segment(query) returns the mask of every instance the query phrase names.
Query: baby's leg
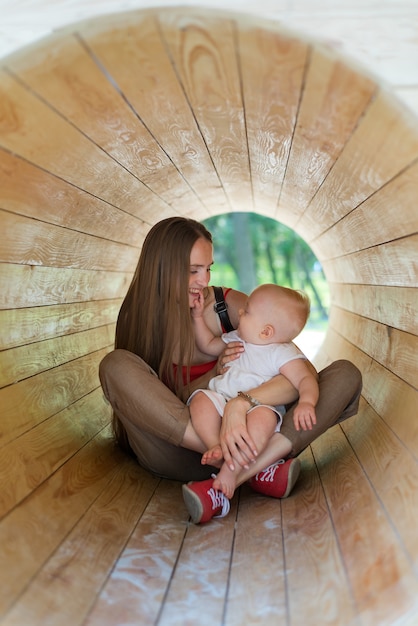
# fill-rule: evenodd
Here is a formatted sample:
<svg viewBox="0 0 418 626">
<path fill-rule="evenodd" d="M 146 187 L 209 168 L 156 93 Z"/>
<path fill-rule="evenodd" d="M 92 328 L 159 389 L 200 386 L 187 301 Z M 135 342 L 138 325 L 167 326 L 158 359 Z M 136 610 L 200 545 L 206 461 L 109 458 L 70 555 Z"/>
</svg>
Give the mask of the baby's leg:
<svg viewBox="0 0 418 626">
<path fill-rule="evenodd" d="M 273 410 L 264 406 L 252 409 L 247 415 L 247 426 L 248 432 L 253 439 L 257 449 L 260 453 L 264 449 L 274 432 L 277 424 L 277 415 Z M 233 471 L 224 462 L 213 483 L 213 487 L 223 492 L 225 496 L 230 499 L 233 495 L 239 480 L 240 475 L 245 469 L 237 465 Z"/>
<path fill-rule="evenodd" d="M 275 431 L 277 425 L 278 417 L 276 413 L 270 408 L 266 406 L 261 406 L 253 409 L 247 413 L 247 428 L 250 435 L 253 439 L 259 453 L 264 450 L 268 442 Z"/>
<path fill-rule="evenodd" d="M 192 424 L 196 432 L 205 445 L 208 450 L 214 449 L 219 445 L 219 441 L 221 422 L 221 418 L 214 404 L 206 394 L 202 392 L 197 392 L 192 398 L 189 405 Z"/>
</svg>

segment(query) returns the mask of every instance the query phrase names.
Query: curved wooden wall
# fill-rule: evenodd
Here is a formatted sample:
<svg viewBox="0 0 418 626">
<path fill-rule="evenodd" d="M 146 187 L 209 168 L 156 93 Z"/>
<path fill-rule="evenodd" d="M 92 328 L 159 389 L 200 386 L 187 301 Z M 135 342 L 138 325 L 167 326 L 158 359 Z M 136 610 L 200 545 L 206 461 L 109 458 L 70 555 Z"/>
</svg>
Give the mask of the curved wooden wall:
<svg viewBox="0 0 418 626">
<path fill-rule="evenodd" d="M 389 561 L 371 563 L 379 572 L 382 595 L 400 584 L 405 611 L 415 607 L 418 536 L 416 532 L 418 471 L 417 364 L 418 124 L 377 81 L 317 44 L 280 30 L 277 25 L 204 10 L 167 9 L 123 14 L 79 24 L 5 59 L 0 73 L 0 325 L 1 329 L 0 540 L 9 562 L 20 561 L 19 569 L 7 568 L 0 585 L 0 600 L 9 607 L 55 547 L 29 538 L 17 545 L 13 529 L 39 524 L 43 533 L 55 536 L 50 514 L 58 504 L 56 493 L 76 493 L 79 480 L 87 485 L 66 510 L 68 529 L 91 497 L 90 482 L 105 480 L 121 460 L 109 442 L 109 412 L 98 385 L 97 365 L 112 345 L 115 319 L 132 274 L 145 233 L 156 221 L 175 213 L 200 219 L 228 211 L 254 211 L 290 225 L 310 244 L 325 269 L 332 296 L 329 329 L 318 360 L 319 367 L 336 358 L 350 358 L 364 373 L 364 392 L 359 416 L 314 444 L 337 515 L 358 515 L 341 547 L 355 557 L 369 550 L 361 543 L 364 502 L 352 502 L 357 477 L 344 474 L 344 460 L 355 454 L 370 485 L 369 497 L 382 508 L 367 519 L 383 533 Z M 351 581 L 359 611 L 368 588 L 360 574 Z M 338 452 L 342 461 L 327 471 L 326 458 Z"/>
</svg>

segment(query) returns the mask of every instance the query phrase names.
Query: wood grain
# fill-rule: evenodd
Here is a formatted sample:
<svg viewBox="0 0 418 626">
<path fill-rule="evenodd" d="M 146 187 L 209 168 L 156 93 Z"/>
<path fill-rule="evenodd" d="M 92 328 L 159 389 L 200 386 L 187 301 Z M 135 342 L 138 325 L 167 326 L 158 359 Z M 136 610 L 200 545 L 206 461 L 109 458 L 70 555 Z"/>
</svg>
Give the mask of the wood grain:
<svg viewBox="0 0 418 626">
<path fill-rule="evenodd" d="M 323 185 L 312 201 L 302 223 L 298 223 L 298 231 L 307 239 L 319 235 L 385 185 L 413 163 L 418 158 L 418 136 L 416 119 L 407 113 L 391 94 L 382 89 L 369 107 Z"/>
<path fill-rule="evenodd" d="M 418 303 L 418 293 L 416 288 L 403 286 L 397 287 L 381 285 L 368 285 L 348 284 L 329 282 L 332 301 L 335 305 L 368 318 L 416 335 Z"/>
<path fill-rule="evenodd" d="M 411 333 L 402 332 L 391 326 L 385 325 L 333 307 L 330 316 L 329 323 L 331 328 L 340 329 L 346 340 L 357 346 L 361 345 L 363 351 L 384 367 L 413 387 L 417 386 L 418 380 L 418 337 Z"/>
<path fill-rule="evenodd" d="M 332 258 L 340 255 L 359 251 L 363 249 L 396 240 L 418 232 L 418 213 L 414 199 L 414 191 L 418 185 L 418 163 L 414 163 L 374 194 L 315 239 L 308 238 L 309 243 L 314 252 L 320 255 L 322 259 Z M 402 220 L 398 215 L 402 210 Z"/>
<path fill-rule="evenodd" d="M 418 477 L 416 457 L 407 450 L 400 439 L 372 408 L 363 401 L 361 406 L 362 414 L 348 421 L 342 425 L 343 430 L 366 472 L 370 481 L 375 487 L 387 514 L 401 539 L 402 548 L 407 554 L 411 562 L 415 562 L 418 538 L 415 529 L 415 520 L 417 516 L 418 501 L 414 494 L 416 493 Z M 378 478 L 385 475 L 385 481 L 381 484 Z M 378 452 L 374 444 L 377 440 L 379 443 Z"/>
<path fill-rule="evenodd" d="M 86 622 L 86 626 L 100 625 L 104 626 L 122 622 L 127 625 L 141 623 L 154 623 L 159 617 L 163 600 L 167 591 L 187 529 L 187 513 L 182 502 L 180 485 L 164 481 L 157 488 L 156 494 L 139 520 L 104 589 Z"/>
<path fill-rule="evenodd" d="M 101 30 L 98 25 L 79 30 L 81 37 L 110 74 L 140 118 L 165 151 L 178 170 L 186 180 L 192 181 L 192 187 L 201 204 L 206 207 L 205 216 L 210 215 L 210 210 L 222 212 L 229 209 L 224 192 L 207 150 L 170 59 L 167 54 L 154 17 L 143 14 L 137 24 L 124 20 L 123 16 L 113 22 L 110 46 L 108 32 Z M 191 207 L 192 214 L 202 218 L 202 213 L 196 204 Z"/>
<path fill-rule="evenodd" d="M 217 623 L 221 623 L 225 609 L 230 569 L 231 554 L 234 546 L 235 525 L 237 498 L 233 499 L 230 513 L 226 518 L 215 520 L 213 524 L 200 527 L 189 523 L 186 534 L 172 578 L 159 617 L 160 623 L 165 626 L 174 626 L 180 622 L 188 626 L 198 623 L 202 614 L 202 606 L 205 607 L 205 619 Z M 206 557 L 210 551 L 211 555 L 210 563 Z"/>
<path fill-rule="evenodd" d="M 275 216 L 277 205 L 286 171 L 299 105 L 301 90 L 308 58 L 309 47 L 307 43 L 289 36 L 278 38 L 275 33 L 261 28 L 249 27 L 237 29 L 240 74 L 242 78 L 242 88 L 246 122 L 253 194 L 255 209 L 271 217 Z"/>
<path fill-rule="evenodd" d="M 328 363 L 338 356 L 346 358 L 355 363 L 362 373 L 363 379 L 362 395 L 371 406 L 390 427 L 409 450 L 418 458 L 418 425 L 415 419 L 418 396 L 417 388 L 406 383 L 388 369 L 381 365 L 359 347 L 347 341 L 338 330 L 330 329 L 324 341 L 324 351 Z"/>
<path fill-rule="evenodd" d="M 67 268 L 76 268 L 90 270 L 123 271 L 128 267 L 135 268 L 139 254 L 137 248 L 85 234 L 63 227 L 46 224 L 37 220 L 20 216 L 0 210 L 0 219 L 4 229 L 3 233 L 4 237 L 0 242 L 0 261 L 35 266 Z"/>
<path fill-rule="evenodd" d="M 413 287 L 417 286 L 418 266 L 417 248 L 418 244 L 418 233 L 405 238 L 390 242 L 384 245 L 375 246 L 343 257 L 338 257 L 323 261 L 323 267 L 328 280 L 332 282 L 346 282 L 354 284 L 380 285 Z"/>
<path fill-rule="evenodd" d="M 28 344 L 80 332 L 114 323 L 121 305 L 121 299 L 105 301 L 101 300 L 88 302 L 79 302 L 67 304 L 0 310 L 0 326 L 2 331 L 0 337 L 0 350 L 5 350 L 20 346 L 24 346 Z M 0 360 L 2 364 L 3 355 Z"/>
<path fill-rule="evenodd" d="M 124 297 L 132 278 L 132 273 L 112 272 L 101 272 L 68 268 L 58 268 L 0 263 L 0 309 L 9 309 L 61 304 L 120 298 Z"/>
<path fill-rule="evenodd" d="M 88 49 L 78 37 L 72 35 L 66 38 L 58 37 L 53 45 L 49 42 L 43 47 L 39 49 L 37 58 L 20 57 L 14 62 L 8 63 L 8 68 L 53 108 L 58 111 L 75 126 L 131 173 L 165 202 L 173 207 L 174 211 L 186 212 L 192 203 L 196 203 L 195 195 L 168 158 L 162 147 L 158 144 L 115 86 L 95 60 Z"/>
<path fill-rule="evenodd" d="M 38 342 L 3 351 L 0 360 L 0 388 L 20 381 L 78 358 L 104 348 L 111 349 L 114 344 L 115 325 L 111 324 L 97 329 L 91 329 L 81 332 Z"/>
<path fill-rule="evenodd" d="M 356 609 L 340 548 L 336 531 L 329 514 L 328 505 L 321 480 L 310 449 L 302 453 L 302 471 L 293 495 L 282 502 L 283 532 L 285 549 L 286 577 L 288 600 L 288 613 L 296 624 L 309 624 L 312 619 L 312 607 L 320 607 L 321 624 L 338 624 L 342 615 L 346 624 L 355 623 Z"/>
<path fill-rule="evenodd" d="M 119 206 L 132 215 L 136 215 L 140 212 L 146 220 L 152 222 L 152 216 L 157 210 L 162 218 L 170 214 L 170 207 L 143 184 L 87 138 L 16 79 L 3 70 L 0 74 L 0 120 L 1 146 L 76 186 L 115 206 Z M 55 137 L 59 137 L 59 147 L 55 142 Z"/>
<path fill-rule="evenodd" d="M 0 207 L 10 212 L 38 219 L 49 224 L 66 227 L 84 233 L 139 247 L 150 226 L 138 215 L 132 215 L 98 198 L 22 159 L 0 148 Z"/>
<path fill-rule="evenodd" d="M 403 550 L 399 548 L 399 540 L 372 486 L 362 478 L 363 468 L 354 462 L 353 451 L 349 446 L 340 429 L 336 428 L 329 431 L 312 445 L 314 455 L 317 460 L 322 481 L 343 557 L 349 572 L 350 582 L 356 604 L 365 624 L 372 626 L 377 623 L 387 626 L 392 624 L 398 613 L 398 608 L 393 602 L 393 592 L 407 612 L 416 605 L 416 583 L 410 573 L 412 565 Z M 338 462 L 331 462 L 327 455 L 328 449 L 333 451 L 334 461 L 338 455 Z"/>
<path fill-rule="evenodd" d="M 57 472 L 44 482 L 20 505 L 13 510 L 0 524 L 0 553 L 2 563 L 7 563 L 7 567 L 0 570 L 0 618 L 11 607 L 33 577 L 59 546 L 107 485 L 111 476 L 118 470 L 118 457 L 113 446 L 109 446 L 109 432 L 102 432 L 74 456 Z"/>
<path fill-rule="evenodd" d="M 99 494 L 90 507 L 61 544 L 59 548 L 33 578 L 19 600 L 8 614 L 4 623 L 17 626 L 26 623 L 54 626 L 66 626 L 70 621 L 75 626 L 83 623 L 104 581 L 111 571 L 114 562 L 119 556 L 127 539 L 134 529 L 138 518 L 142 515 L 159 481 L 142 471 L 135 462 L 120 464 L 109 482 L 108 487 Z"/>
<path fill-rule="evenodd" d="M 314 48 L 311 54 L 301 95 L 301 100 L 295 129 L 277 214 L 279 217 L 283 209 L 292 214 L 286 221 L 289 226 L 295 226 L 340 156 L 357 125 L 360 118 L 368 107 L 376 89 L 375 83 L 368 77 L 359 75 L 355 70 L 337 60 L 325 50 Z"/>
<path fill-rule="evenodd" d="M 229 626 L 247 622 L 252 624 L 273 623 L 286 617 L 287 612 L 286 597 L 286 574 L 284 554 L 284 535 L 282 527 L 282 515 L 280 502 L 258 496 L 245 485 L 240 490 L 239 506 L 236 524 L 229 585 L 229 595 L 226 607 L 225 623 Z M 274 560 L 274 573 L 272 577 L 271 566 Z"/>
<path fill-rule="evenodd" d="M 192 109 L 200 131 L 210 154 L 214 167 L 228 198 L 230 209 L 235 210 L 242 210 L 244 198 L 247 207 L 252 194 L 250 178 L 248 150 L 239 71 L 233 23 L 226 20 L 191 17 L 187 19 L 181 14 L 178 21 L 174 11 L 159 18 L 160 26 L 189 104 Z"/>
<path fill-rule="evenodd" d="M 0 403 L 2 407 L 2 427 L 0 435 L 0 446 L 3 446 L 52 416 L 98 387 L 98 366 L 100 361 L 110 349 L 106 348 L 73 360 L 58 367 L 47 370 L 13 385 L 7 386 L 0 390 Z M 54 389 L 54 393 L 49 392 Z"/>
<path fill-rule="evenodd" d="M 110 407 L 104 403 L 101 387 L 87 394 L 50 418 L 40 423 L 12 441 L 6 446 L 2 448 L 0 459 L 0 483 L 1 487 L 0 504 L 0 518 L 9 512 L 19 503 L 61 467 L 108 424 L 111 412 Z M 12 474 L 13 480 L 9 480 Z"/>
</svg>

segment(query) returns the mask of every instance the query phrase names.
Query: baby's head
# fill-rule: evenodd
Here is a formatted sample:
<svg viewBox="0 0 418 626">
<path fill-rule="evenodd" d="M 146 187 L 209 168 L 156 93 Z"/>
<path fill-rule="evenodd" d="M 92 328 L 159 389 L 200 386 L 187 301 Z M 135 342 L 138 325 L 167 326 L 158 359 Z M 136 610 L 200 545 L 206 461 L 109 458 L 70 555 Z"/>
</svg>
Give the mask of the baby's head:
<svg viewBox="0 0 418 626">
<path fill-rule="evenodd" d="M 303 292 L 272 284 L 263 284 L 254 289 L 248 299 L 246 307 L 240 314 L 238 331 L 241 338 L 250 343 L 260 344 L 267 343 L 287 343 L 293 340 L 301 331 L 304 327 L 308 318 L 310 310 L 310 302 L 308 296 Z"/>
</svg>

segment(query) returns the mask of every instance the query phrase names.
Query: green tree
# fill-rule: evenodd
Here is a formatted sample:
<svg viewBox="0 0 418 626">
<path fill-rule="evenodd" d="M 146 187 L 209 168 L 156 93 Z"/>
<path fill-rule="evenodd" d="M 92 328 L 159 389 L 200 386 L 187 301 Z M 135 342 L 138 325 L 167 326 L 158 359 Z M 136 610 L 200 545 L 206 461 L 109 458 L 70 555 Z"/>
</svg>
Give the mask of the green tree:
<svg viewBox="0 0 418 626">
<path fill-rule="evenodd" d="M 212 232 L 214 240 L 214 258 L 215 262 L 212 274 L 212 283 L 226 285 L 248 293 L 258 284 L 270 282 L 306 291 L 311 298 L 311 313 L 309 326 L 318 328 L 326 324 L 329 295 L 327 283 L 320 264 L 309 246 L 291 229 L 272 219 L 252 213 L 233 213 L 216 216 L 205 220 L 206 227 Z"/>
</svg>

